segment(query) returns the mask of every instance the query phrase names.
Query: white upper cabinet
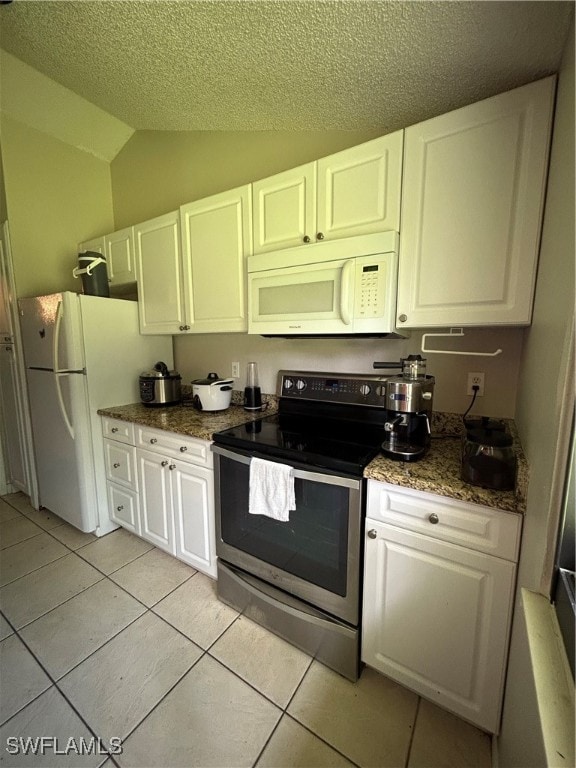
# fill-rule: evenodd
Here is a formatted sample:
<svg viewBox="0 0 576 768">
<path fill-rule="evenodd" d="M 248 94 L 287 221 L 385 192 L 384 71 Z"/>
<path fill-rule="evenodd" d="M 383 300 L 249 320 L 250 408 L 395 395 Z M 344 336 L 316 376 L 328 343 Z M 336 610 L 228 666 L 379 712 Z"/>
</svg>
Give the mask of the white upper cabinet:
<svg viewBox="0 0 576 768">
<path fill-rule="evenodd" d="M 403 130 L 378 138 L 319 160 L 317 164 L 317 209 L 318 235 L 333 239 L 388 230 L 399 231 L 402 171 Z"/>
<path fill-rule="evenodd" d="M 108 281 L 111 287 L 122 286 L 136 282 L 133 226 L 80 244 L 79 252 L 90 251 L 99 253 L 105 256 L 106 262 Z"/>
<path fill-rule="evenodd" d="M 555 77 L 550 77 L 410 127 L 405 132 L 404 165 L 397 315 L 399 327 L 431 327 L 506 325 L 523 325 L 531 323 L 532 301 L 536 275 L 555 86 Z"/>
<path fill-rule="evenodd" d="M 254 253 L 263 253 L 329 238 L 333 239 L 388 230 L 399 231 L 402 164 L 403 130 L 339 152 L 319 160 L 253 183 L 254 231 Z"/>
<path fill-rule="evenodd" d="M 182 255 L 192 309 L 188 331 L 194 333 L 247 331 L 247 294 L 246 257 L 252 253 L 251 200 L 251 186 L 247 185 L 181 207 Z"/>
<path fill-rule="evenodd" d="M 316 232 L 316 163 L 312 162 L 278 174 L 266 179 L 253 183 L 253 213 L 254 253 L 262 253 L 297 246 L 303 243 L 314 241 Z"/>
<path fill-rule="evenodd" d="M 107 266 L 108 276 L 111 286 L 123 285 L 136 282 L 135 262 L 134 253 L 134 240 L 133 227 L 128 227 L 105 237 L 105 251 Z"/>
<path fill-rule="evenodd" d="M 178 334 L 188 329 L 190 324 L 187 320 L 189 313 L 187 305 L 190 294 L 187 275 L 183 274 L 180 246 L 180 220 L 178 210 L 133 227 L 138 281 L 140 332 L 144 334 Z"/>
</svg>

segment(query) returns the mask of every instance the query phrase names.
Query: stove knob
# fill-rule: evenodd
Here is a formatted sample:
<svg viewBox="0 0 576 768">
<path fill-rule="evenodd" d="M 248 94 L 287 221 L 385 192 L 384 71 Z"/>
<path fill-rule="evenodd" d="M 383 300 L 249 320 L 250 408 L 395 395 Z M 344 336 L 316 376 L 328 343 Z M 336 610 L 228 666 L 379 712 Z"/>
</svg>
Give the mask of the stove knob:
<svg viewBox="0 0 576 768">
<path fill-rule="evenodd" d="M 360 387 L 360 393 L 365 396 L 369 394 L 371 391 L 371 387 L 367 384 L 362 384 Z"/>
<path fill-rule="evenodd" d="M 293 388 L 294 384 L 293 380 L 289 378 L 286 378 L 284 381 L 284 388 L 285 390 L 289 390 Z"/>
<path fill-rule="evenodd" d="M 298 391 L 303 391 L 306 387 L 306 383 L 304 380 L 300 379 L 299 378 L 296 382 L 296 387 Z"/>
</svg>

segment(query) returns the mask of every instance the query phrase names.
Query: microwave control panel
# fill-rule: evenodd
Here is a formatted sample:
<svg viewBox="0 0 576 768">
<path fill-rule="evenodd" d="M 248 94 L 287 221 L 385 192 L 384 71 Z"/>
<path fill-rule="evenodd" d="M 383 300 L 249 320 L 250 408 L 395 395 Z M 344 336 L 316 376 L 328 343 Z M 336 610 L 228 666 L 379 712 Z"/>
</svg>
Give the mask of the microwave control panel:
<svg viewBox="0 0 576 768">
<path fill-rule="evenodd" d="M 278 393 L 280 397 L 298 400 L 310 400 L 320 402 L 330 402 L 340 404 L 364 405 L 385 408 L 385 387 L 386 377 L 374 375 L 356 376 L 348 374 L 307 372 L 297 371 L 278 371 Z"/>
<path fill-rule="evenodd" d="M 378 261 L 368 264 L 358 264 L 359 277 L 356 310 L 355 315 L 360 319 L 374 318 L 383 317 L 385 310 L 386 286 L 386 264 L 382 261 Z"/>
</svg>

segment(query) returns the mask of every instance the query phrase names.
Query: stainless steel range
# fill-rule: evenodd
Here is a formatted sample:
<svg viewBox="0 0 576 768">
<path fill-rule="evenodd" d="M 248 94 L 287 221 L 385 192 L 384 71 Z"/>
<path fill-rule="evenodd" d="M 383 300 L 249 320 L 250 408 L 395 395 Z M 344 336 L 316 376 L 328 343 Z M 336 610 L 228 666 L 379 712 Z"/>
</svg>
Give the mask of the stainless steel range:
<svg viewBox="0 0 576 768">
<path fill-rule="evenodd" d="M 218 598 L 299 647 L 348 678 L 357 680 L 359 669 L 362 550 L 365 501 L 363 470 L 381 449 L 386 419 L 384 376 L 287 371 L 278 372 L 279 412 L 271 416 L 214 434 L 216 506 L 216 546 L 218 558 Z M 294 478 L 295 503 L 288 520 L 280 520 L 261 514 L 249 514 L 249 498 L 253 457 L 290 467 Z"/>
</svg>

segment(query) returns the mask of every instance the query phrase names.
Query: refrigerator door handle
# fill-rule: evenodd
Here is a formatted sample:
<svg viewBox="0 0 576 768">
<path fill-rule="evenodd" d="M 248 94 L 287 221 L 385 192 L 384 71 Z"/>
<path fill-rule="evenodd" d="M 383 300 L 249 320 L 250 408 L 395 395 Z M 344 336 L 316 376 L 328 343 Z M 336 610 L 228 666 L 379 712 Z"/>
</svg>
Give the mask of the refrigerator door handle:
<svg viewBox="0 0 576 768">
<path fill-rule="evenodd" d="M 66 427 L 72 439 L 75 439 L 74 429 L 67 412 L 65 406 L 62 394 L 60 381 L 60 377 L 70 375 L 66 373 L 59 373 L 55 371 L 54 373 L 55 387 L 57 395 L 58 403 L 61 414 Z"/>
<path fill-rule="evenodd" d="M 59 372 L 60 369 L 59 364 L 59 345 L 61 329 L 62 309 L 62 300 L 60 299 L 57 306 L 55 318 L 55 322 L 53 336 L 53 348 L 52 352 L 53 356 L 53 367 L 55 372 Z M 56 386 L 62 411 L 64 411 L 62 398 L 61 397 L 59 382 L 56 380 Z"/>
</svg>

